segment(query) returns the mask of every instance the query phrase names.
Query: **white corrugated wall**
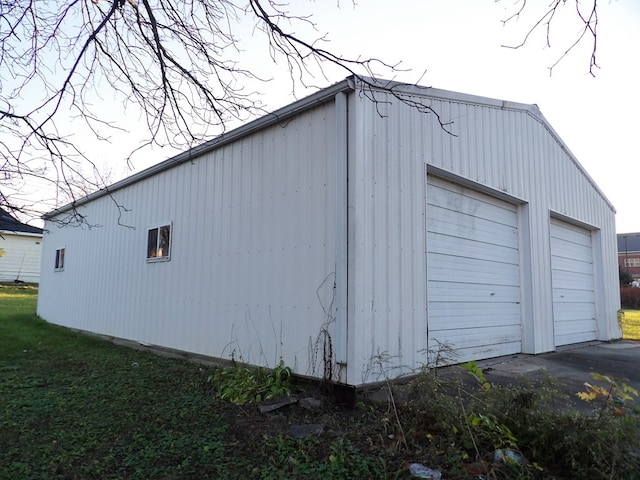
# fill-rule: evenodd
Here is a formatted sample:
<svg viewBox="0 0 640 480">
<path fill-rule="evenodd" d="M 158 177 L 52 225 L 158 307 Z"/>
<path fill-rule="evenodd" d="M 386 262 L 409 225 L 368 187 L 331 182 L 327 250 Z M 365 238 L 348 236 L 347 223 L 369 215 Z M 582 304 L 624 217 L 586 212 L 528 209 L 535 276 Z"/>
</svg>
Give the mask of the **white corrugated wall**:
<svg viewBox="0 0 640 480">
<path fill-rule="evenodd" d="M 613 210 L 533 107 L 421 89 L 434 98 L 424 100 L 446 121 L 453 121 L 448 135 L 432 116 L 379 93 L 377 104 L 356 92 L 347 95 L 347 111 L 336 113 L 334 103 L 303 105 L 297 114 L 281 124 L 262 128 L 198 157 L 117 190 L 113 199 L 128 210 L 119 212 L 108 195 L 79 208 L 94 228 L 58 228 L 50 221 L 43 256 L 43 276 L 38 311 L 47 320 L 72 327 L 218 357 L 239 359 L 253 364 L 274 365 L 281 357 L 299 373 L 321 377 L 324 371 L 323 346 L 330 341 L 340 354 L 329 360 L 347 361 L 346 375 L 337 379 L 356 385 L 412 371 L 428 360 L 427 221 L 427 173 L 499 196 L 517 205 L 520 236 L 523 350 L 532 354 L 554 349 L 549 226 L 552 216 L 589 229 L 593 234 L 598 339 L 611 339 L 620 335 L 615 317 L 618 306 L 616 246 Z M 337 219 L 340 177 L 336 167 L 343 155 L 336 129 L 346 116 L 348 127 L 348 295 L 333 295 L 337 260 L 344 258 L 343 217 Z M 147 264 L 145 258 L 147 228 L 169 222 L 173 224 L 172 261 Z M 342 349 L 344 316 L 338 315 L 338 330 L 332 315 L 347 298 L 347 352 Z M 65 271 L 55 273 L 52 266 L 56 248 L 66 248 Z M 341 268 L 337 283 L 343 284 Z"/>
<path fill-rule="evenodd" d="M 523 352 L 536 353 L 554 350 L 549 228 L 551 216 L 560 216 L 590 228 L 599 239 L 600 285 L 596 297 L 598 308 L 598 339 L 619 338 L 616 312 L 619 307 L 615 237 L 614 211 L 534 108 L 487 100 L 488 106 L 461 94 L 454 100 L 446 100 L 435 90 L 435 98 L 424 100 L 446 121 L 454 121 L 448 128 L 454 135 L 445 134 L 432 114 L 425 114 L 379 92 L 377 104 L 356 94 L 351 97 L 352 124 L 351 128 L 350 189 L 349 207 L 357 218 L 351 220 L 351 240 L 355 245 L 355 258 L 350 258 L 350 349 L 352 353 L 348 377 L 355 383 L 380 379 L 380 368 L 374 367 L 382 352 L 388 359 L 387 372 L 411 371 L 427 358 L 421 351 L 427 344 L 426 240 L 425 236 L 426 196 L 425 170 L 455 178 L 469 185 L 476 185 L 521 204 L 527 238 L 520 242 L 524 249 L 523 280 Z"/>
<path fill-rule="evenodd" d="M 43 260 L 43 280 L 37 312 L 49 322 L 113 336 L 221 358 L 233 358 L 258 365 L 276 365 L 281 357 L 299 373 L 322 377 L 322 328 L 333 334 L 329 315 L 334 295 L 335 249 L 335 136 L 333 103 L 327 103 L 283 123 L 265 129 L 120 190 L 111 197 L 100 197 L 79 209 L 93 228 L 59 228 L 49 220 Z M 151 263 L 145 262 L 147 228 L 172 222 L 171 261 Z M 53 272 L 55 249 L 66 247 L 65 271 Z M 114 201 L 126 208 L 118 222 L 118 211 Z"/>
</svg>

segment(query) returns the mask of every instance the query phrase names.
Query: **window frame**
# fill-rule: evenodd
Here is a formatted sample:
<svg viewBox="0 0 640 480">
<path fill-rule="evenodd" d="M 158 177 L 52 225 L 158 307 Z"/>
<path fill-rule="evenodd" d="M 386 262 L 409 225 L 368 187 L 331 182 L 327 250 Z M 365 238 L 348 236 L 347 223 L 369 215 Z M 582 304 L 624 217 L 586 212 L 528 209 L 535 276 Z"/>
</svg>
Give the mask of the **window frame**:
<svg viewBox="0 0 640 480">
<path fill-rule="evenodd" d="M 173 222 L 161 222 L 147 227 L 146 232 L 146 262 L 149 263 L 166 262 L 171 260 L 171 254 L 173 239 Z M 167 251 L 165 256 L 164 251 L 162 256 L 157 256 L 157 252 L 165 249 L 162 245 L 162 237 L 161 232 L 163 228 L 168 228 L 168 240 L 166 248 Z M 155 245 L 155 250 L 151 250 L 151 235 L 154 230 L 156 232 L 155 237 L 156 244 Z M 153 252 L 155 256 L 149 256 Z"/>
<path fill-rule="evenodd" d="M 63 247 L 56 249 L 55 253 L 54 270 L 55 272 L 59 272 L 64 271 L 65 257 L 66 251 L 66 247 Z"/>
</svg>

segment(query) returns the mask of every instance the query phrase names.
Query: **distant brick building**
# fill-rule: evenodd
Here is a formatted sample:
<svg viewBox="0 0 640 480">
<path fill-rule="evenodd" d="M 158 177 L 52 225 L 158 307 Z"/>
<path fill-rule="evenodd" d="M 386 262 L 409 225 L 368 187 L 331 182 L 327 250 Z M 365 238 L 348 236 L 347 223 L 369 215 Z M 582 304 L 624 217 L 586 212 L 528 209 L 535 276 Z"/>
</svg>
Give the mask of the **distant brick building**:
<svg viewBox="0 0 640 480">
<path fill-rule="evenodd" d="M 618 262 L 619 268 L 623 271 L 628 271 L 633 276 L 634 280 L 640 280 L 640 232 L 617 234 L 618 258 Z"/>
</svg>

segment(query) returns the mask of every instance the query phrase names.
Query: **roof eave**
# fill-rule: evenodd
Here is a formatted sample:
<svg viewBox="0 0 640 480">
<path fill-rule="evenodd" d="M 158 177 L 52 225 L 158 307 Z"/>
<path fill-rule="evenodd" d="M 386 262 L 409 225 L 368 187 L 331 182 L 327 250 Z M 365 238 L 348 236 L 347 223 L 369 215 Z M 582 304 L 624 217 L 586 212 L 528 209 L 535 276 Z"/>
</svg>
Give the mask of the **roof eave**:
<svg viewBox="0 0 640 480">
<path fill-rule="evenodd" d="M 18 235 L 23 236 L 36 237 L 41 238 L 43 235 L 43 233 L 27 232 L 18 231 L 10 230 L 0 230 L 0 235 Z"/>
<path fill-rule="evenodd" d="M 181 153 L 97 191 L 75 201 L 44 214 L 41 218 L 48 220 L 60 214 L 81 206 L 101 197 L 110 195 L 117 191 L 170 168 L 194 159 L 241 138 L 248 136 L 255 132 L 286 120 L 300 113 L 325 103 L 332 101 L 337 93 L 354 90 L 354 84 L 352 76 L 344 80 L 288 105 L 219 136 L 198 146 Z"/>
</svg>

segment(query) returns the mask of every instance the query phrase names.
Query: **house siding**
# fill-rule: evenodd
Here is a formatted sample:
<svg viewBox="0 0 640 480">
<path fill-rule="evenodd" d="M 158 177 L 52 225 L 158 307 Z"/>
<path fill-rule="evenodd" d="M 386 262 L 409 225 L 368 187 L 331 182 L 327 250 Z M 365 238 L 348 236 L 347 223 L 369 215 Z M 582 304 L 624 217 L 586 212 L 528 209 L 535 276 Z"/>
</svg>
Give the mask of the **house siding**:
<svg viewBox="0 0 640 480">
<path fill-rule="evenodd" d="M 42 245 L 41 246 L 42 239 L 41 235 L 31 234 L 21 234 L 5 232 L 0 232 L 0 248 L 5 250 L 5 254 L 0 259 L 0 281 L 8 281 L 13 282 L 17 280 L 32 283 L 38 283 L 40 280 L 40 269 Z"/>
</svg>

